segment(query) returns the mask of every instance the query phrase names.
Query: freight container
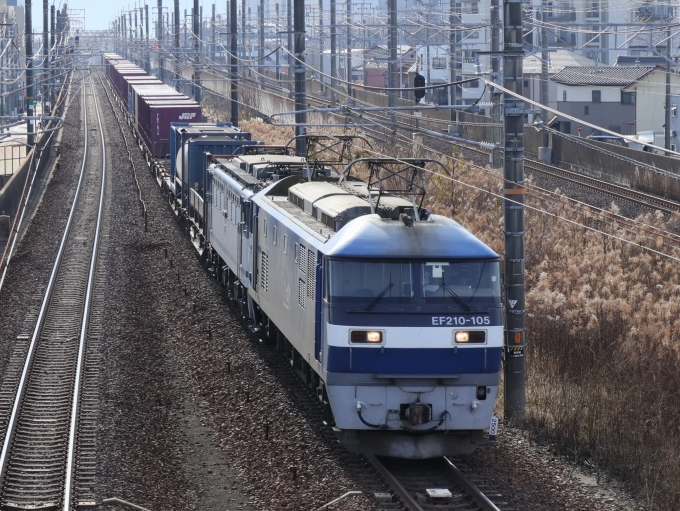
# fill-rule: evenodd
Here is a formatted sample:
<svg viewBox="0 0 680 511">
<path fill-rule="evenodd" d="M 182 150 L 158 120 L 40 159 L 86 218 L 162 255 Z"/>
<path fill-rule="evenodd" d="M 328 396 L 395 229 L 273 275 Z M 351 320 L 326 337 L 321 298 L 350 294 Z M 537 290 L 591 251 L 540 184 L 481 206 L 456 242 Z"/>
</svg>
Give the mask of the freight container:
<svg viewBox="0 0 680 511">
<path fill-rule="evenodd" d="M 164 158 L 169 156 L 170 146 L 170 125 L 174 122 L 187 122 L 197 119 L 201 119 L 201 107 L 197 104 L 192 105 L 182 102 L 178 104 L 158 105 L 147 105 L 142 101 L 141 107 L 139 111 L 139 116 L 138 131 L 145 141 L 153 157 L 160 158 Z"/>
</svg>

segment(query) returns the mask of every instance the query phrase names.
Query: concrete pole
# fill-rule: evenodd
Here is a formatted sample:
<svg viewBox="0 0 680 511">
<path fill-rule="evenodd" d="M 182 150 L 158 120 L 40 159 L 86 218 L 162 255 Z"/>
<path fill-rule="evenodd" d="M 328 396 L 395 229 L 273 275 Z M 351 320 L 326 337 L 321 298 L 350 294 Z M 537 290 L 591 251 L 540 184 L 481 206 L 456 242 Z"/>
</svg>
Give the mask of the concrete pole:
<svg viewBox="0 0 680 511">
<path fill-rule="evenodd" d="M 525 288 L 524 265 L 525 261 L 524 230 L 524 102 L 522 98 L 523 76 L 523 6 L 521 2 L 504 2 L 504 54 L 503 75 L 504 87 L 517 95 L 504 94 L 504 187 L 505 265 L 506 329 L 505 375 L 505 416 L 509 419 L 521 419 L 525 413 L 526 397 L 525 380 L 526 376 L 525 359 Z"/>
<path fill-rule="evenodd" d="M 296 60 L 294 69 L 295 81 L 295 108 L 296 136 L 304 135 L 306 132 L 307 115 L 303 111 L 307 108 L 306 93 L 306 79 L 305 54 L 305 0 L 294 0 L 294 52 Z M 306 155 L 307 151 L 306 139 L 297 139 L 296 144 L 296 149 L 299 155 Z"/>
<path fill-rule="evenodd" d="M 460 4 L 455 0 L 450 0 L 449 25 L 450 32 L 449 35 L 449 58 L 450 82 L 458 82 L 460 78 L 458 71 L 459 63 L 462 67 L 462 56 L 459 51 L 458 45 L 459 35 L 461 28 L 461 20 L 459 12 L 459 8 Z M 459 104 L 460 86 L 456 85 L 452 85 L 449 89 L 450 105 L 455 105 Z M 457 119 L 457 112 L 451 108 L 450 113 L 450 118 L 452 125 L 448 128 L 450 132 L 457 133 L 457 125 L 453 124 Z"/>
<path fill-rule="evenodd" d="M 238 126 L 239 119 L 238 100 L 238 64 L 237 53 L 238 49 L 237 4 L 238 0 L 230 0 L 230 21 L 231 25 L 230 36 L 230 45 L 231 77 L 231 121 L 234 126 Z"/>
<path fill-rule="evenodd" d="M 247 58 L 246 45 L 246 37 L 247 33 L 246 28 L 246 0 L 242 0 L 241 19 L 242 17 L 241 24 L 241 55 L 243 59 Z M 288 49 L 291 51 L 292 46 Z"/>
</svg>

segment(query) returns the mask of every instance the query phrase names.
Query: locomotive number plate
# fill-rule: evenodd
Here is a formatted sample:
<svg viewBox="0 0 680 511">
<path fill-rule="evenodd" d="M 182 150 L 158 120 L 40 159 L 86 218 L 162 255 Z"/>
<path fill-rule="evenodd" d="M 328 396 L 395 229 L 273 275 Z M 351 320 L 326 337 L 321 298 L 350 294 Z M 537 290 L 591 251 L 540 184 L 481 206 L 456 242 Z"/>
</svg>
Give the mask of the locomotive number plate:
<svg viewBox="0 0 680 511">
<path fill-rule="evenodd" d="M 462 316 L 432 316 L 432 326 L 479 326 L 490 325 L 490 318 L 487 316 L 472 316 L 468 317 Z"/>
</svg>

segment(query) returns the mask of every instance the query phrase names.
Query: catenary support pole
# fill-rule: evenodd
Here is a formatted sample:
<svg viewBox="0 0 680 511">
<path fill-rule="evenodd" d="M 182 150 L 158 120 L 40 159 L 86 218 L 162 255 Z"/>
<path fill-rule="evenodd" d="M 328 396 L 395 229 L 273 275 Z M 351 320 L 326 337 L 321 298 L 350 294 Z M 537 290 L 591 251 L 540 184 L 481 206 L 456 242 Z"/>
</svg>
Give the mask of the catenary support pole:
<svg viewBox="0 0 680 511">
<path fill-rule="evenodd" d="M 672 38 L 670 24 L 670 18 L 667 22 L 669 26 L 667 27 L 666 34 L 666 52 L 665 87 L 665 112 L 664 145 L 664 149 L 671 150 L 671 83 L 671 50 Z M 667 152 L 666 156 L 672 156 L 671 152 Z"/>
<path fill-rule="evenodd" d="M 502 94 L 497 88 L 492 88 L 491 93 L 492 141 L 494 147 L 491 157 L 491 166 L 495 169 L 500 169 L 503 164 L 501 145 L 502 130 L 501 127 Z M 500 43 L 500 29 L 501 25 L 500 14 L 499 0 L 491 0 L 491 9 L 490 13 L 491 17 L 491 79 L 496 83 L 501 84 L 501 66 Z"/>
<path fill-rule="evenodd" d="M 43 114 L 45 115 L 49 113 L 45 105 L 49 102 L 48 93 L 49 55 L 49 0 L 43 0 L 43 49 L 42 76 L 41 91 L 43 110 Z"/>
<path fill-rule="evenodd" d="M 505 395 L 504 406 L 506 418 L 521 420 L 524 414 L 526 401 L 525 378 L 525 287 L 524 266 L 525 262 L 524 229 L 524 103 L 521 98 L 523 90 L 523 7 L 522 2 L 511 2 L 505 1 L 503 21 L 504 27 L 504 50 L 503 79 L 504 87 L 518 95 L 504 94 L 504 198 L 505 254 L 506 342 L 504 374 L 505 378 Z"/>
<path fill-rule="evenodd" d="M 200 105 L 202 96 L 200 85 L 201 81 L 200 52 L 200 43 L 199 39 L 200 35 L 200 17 L 199 0 L 194 0 L 193 5 L 193 35 L 194 67 L 193 77 L 194 81 L 194 98 Z"/>
<path fill-rule="evenodd" d="M 157 32 L 156 36 L 158 43 L 159 48 L 158 51 L 158 68 L 159 80 L 164 81 L 164 38 L 163 9 L 163 0 L 157 0 L 157 8 L 158 12 L 157 25 Z"/>
<path fill-rule="evenodd" d="M 388 94 L 388 107 L 397 107 L 397 94 L 396 90 L 397 84 L 397 34 L 397 0 L 388 0 L 389 19 L 388 40 L 389 57 L 388 70 L 388 87 L 391 89 Z M 392 110 L 390 113 L 390 121 L 396 126 L 396 114 Z"/>
<path fill-rule="evenodd" d="M 264 16 L 265 0 L 260 0 L 259 7 L 259 35 L 258 62 L 258 66 L 264 66 L 265 44 L 265 27 Z M 262 69 L 261 74 L 264 75 L 264 67 L 259 67 L 259 69 Z M 262 81 L 264 77 L 260 76 L 260 80 Z"/>
<path fill-rule="evenodd" d="M 246 0 L 242 0 L 241 15 L 241 56 L 243 59 L 247 58 L 246 45 L 246 34 L 247 36 L 246 27 Z M 290 47 L 288 51 L 291 51 Z"/>
<path fill-rule="evenodd" d="M 211 34 L 210 55 L 211 62 L 215 62 L 216 52 L 216 7 L 215 3 L 212 4 L 211 25 Z"/>
<path fill-rule="evenodd" d="M 174 0 L 174 47 L 176 52 L 175 59 L 179 59 L 180 37 L 180 19 L 179 0 Z"/>
<path fill-rule="evenodd" d="M 330 55 L 331 77 L 331 102 L 334 107 L 337 102 L 337 96 L 336 92 L 337 84 L 337 36 L 336 13 L 336 0 L 330 0 Z"/>
<path fill-rule="evenodd" d="M 230 43 L 231 79 L 231 121 L 234 126 L 238 126 L 239 117 L 238 104 L 238 65 L 237 54 L 238 48 L 237 5 L 238 0 L 230 0 L 230 21 L 231 25 L 230 30 Z"/>
<path fill-rule="evenodd" d="M 548 56 L 548 31 L 546 25 L 548 21 L 548 4 L 547 0 L 542 0 L 542 10 L 541 14 L 542 26 L 540 31 L 541 45 L 542 50 L 541 55 L 541 79 L 540 90 L 541 104 L 548 107 L 549 97 L 548 89 L 549 81 Z M 546 149 L 549 145 L 549 135 L 548 130 L 543 128 L 542 137 L 542 146 Z M 550 119 L 548 111 L 544 109 L 541 112 L 541 119 L 546 128 Z"/>
<path fill-rule="evenodd" d="M 294 52 L 296 60 L 294 68 L 295 82 L 295 88 L 296 132 L 296 136 L 304 135 L 306 131 L 307 116 L 305 110 L 307 109 L 306 90 L 305 44 L 305 0 L 294 0 Z M 307 152 L 306 141 L 303 137 L 296 140 L 296 149 L 299 155 L 306 155 Z"/>
<path fill-rule="evenodd" d="M 281 80 L 280 57 L 280 49 L 277 47 L 281 45 L 280 30 L 280 7 L 277 1 L 275 5 L 276 25 L 276 39 L 277 49 L 275 55 L 276 77 L 277 84 Z"/>
<path fill-rule="evenodd" d="M 26 54 L 26 112 L 29 117 L 34 116 L 34 98 L 33 75 L 33 62 L 32 57 L 33 53 L 32 14 L 32 7 L 31 0 L 25 0 L 25 20 Z M 32 148 L 35 142 L 34 129 L 34 120 L 27 121 L 27 145 Z"/>
<path fill-rule="evenodd" d="M 293 15 L 292 0 L 287 0 L 287 31 L 288 71 L 289 89 L 292 93 L 294 90 L 294 75 L 293 70 L 294 66 L 294 62 L 292 54 L 294 53 L 293 42 Z"/>
<path fill-rule="evenodd" d="M 323 76 L 324 70 L 324 57 L 323 53 L 324 49 L 323 18 L 323 10 L 324 4 L 323 0 L 319 0 L 318 4 L 319 12 L 319 25 L 318 29 L 319 43 L 319 69 L 320 73 L 319 77 L 320 89 L 320 96 L 325 98 L 325 89 L 324 85 L 325 81 L 325 77 Z"/>
<path fill-rule="evenodd" d="M 53 105 L 54 100 L 53 95 L 55 57 L 56 50 L 55 45 L 56 39 L 55 35 L 56 23 L 55 6 L 54 4 L 50 6 L 50 42 L 51 60 L 50 67 L 51 69 L 50 74 L 49 95 L 50 105 Z"/>
<path fill-rule="evenodd" d="M 346 34 L 347 38 L 346 57 L 346 74 L 345 78 L 347 81 L 347 92 L 348 96 L 347 100 L 347 104 L 351 106 L 352 104 L 352 56 L 352 33 L 351 29 L 352 19 L 352 0 L 346 0 L 346 18 L 347 30 Z"/>
<path fill-rule="evenodd" d="M 145 48 L 144 52 L 145 56 L 144 60 L 146 72 L 150 74 L 151 70 L 150 66 L 151 64 L 150 60 L 149 39 L 149 11 L 148 4 L 144 4 L 145 24 Z"/>
<path fill-rule="evenodd" d="M 458 74 L 459 62 L 461 58 L 458 45 L 459 35 L 461 28 L 461 20 L 459 12 L 460 4 L 457 0 L 450 0 L 449 23 L 450 32 L 449 33 L 449 60 L 450 82 L 456 82 L 460 79 L 460 75 Z M 450 105 L 455 105 L 459 104 L 459 85 L 452 85 L 449 90 L 450 98 Z M 450 112 L 452 125 L 448 131 L 457 133 L 457 125 L 453 125 L 457 119 L 457 113 L 453 108 Z"/>
</svg>

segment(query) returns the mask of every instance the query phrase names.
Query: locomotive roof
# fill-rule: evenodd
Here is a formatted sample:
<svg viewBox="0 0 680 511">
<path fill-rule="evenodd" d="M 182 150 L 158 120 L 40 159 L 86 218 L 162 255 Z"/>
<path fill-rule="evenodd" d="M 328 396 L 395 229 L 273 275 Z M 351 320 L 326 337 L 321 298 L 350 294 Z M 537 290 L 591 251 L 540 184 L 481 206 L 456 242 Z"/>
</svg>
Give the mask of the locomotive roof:
<svg viewBox="0 0 680 511">
<path fill-rule="evenodd" d="M 376 214 L 356 218 L 339 231 L 325 244 L 324 253 L 329 256 L 360 258 L 372 258 L 376 257 L 400 259 L 427 258 L 450 259 L 499 259 L 498 255 L 469 231 L 453 220 L 439 215 L 431 215 L 428 221 L 414 222 L 412 227 L 405 226 L 403 222 L 392 220 L 385 220 Z"/>
</svg>

